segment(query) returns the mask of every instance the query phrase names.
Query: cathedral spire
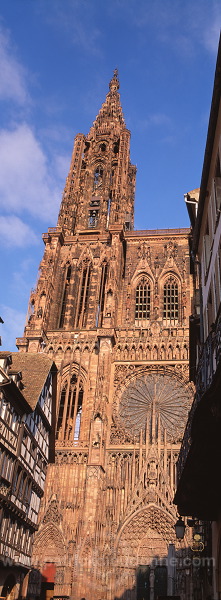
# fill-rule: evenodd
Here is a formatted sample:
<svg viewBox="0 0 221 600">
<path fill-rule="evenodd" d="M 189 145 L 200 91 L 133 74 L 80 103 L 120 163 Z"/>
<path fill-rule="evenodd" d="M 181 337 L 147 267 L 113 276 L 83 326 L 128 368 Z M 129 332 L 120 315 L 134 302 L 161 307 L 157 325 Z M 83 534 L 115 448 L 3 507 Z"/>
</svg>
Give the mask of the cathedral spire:
<svg viewBox="0 0 221 600">
<path fill-rule="evenodd" d="M 136 168 L 130 163 L 130 133 L 126 127 L 120 100 L 118 72 L 116 68 L 109 84 L 109 90 L 97 116 L 87 136 L 80 134 L 76 135 L 70 170 L 67 180 L 59 215 L 58 224 L 68 233 L 73 234 L 93 229 L 103 233 L 111 228 L 132 229 L 133 225 L 134 200 Z"/>
<path fill-rule="evenodd" d="M 120 100 L 120 95 L 118 91 L 120 86 L 118 75 L 118 70 L 115 68 L 113 76 L 109 84 L 109 91 L 106 96 L 106 100 L 102 105 L 100 110 L 93 124 L 88 137 L 94 133 L 94 129 L 100 133 L 105 133 L 110 132 L 113 127 L 115 128 L 115 132 L 120 133 L 121 130 L 126 129 L 126 127 Z"/>
<path fill-rule="evenodd" d="M 118 70 L 117 67 L 114 71 L 113 77 L 112 78 L 109 84 L 109 86 L 110 92 L 114 92 L 119 89 L 120 86 L 119 81 L 118 74 Z"/>
</svg>

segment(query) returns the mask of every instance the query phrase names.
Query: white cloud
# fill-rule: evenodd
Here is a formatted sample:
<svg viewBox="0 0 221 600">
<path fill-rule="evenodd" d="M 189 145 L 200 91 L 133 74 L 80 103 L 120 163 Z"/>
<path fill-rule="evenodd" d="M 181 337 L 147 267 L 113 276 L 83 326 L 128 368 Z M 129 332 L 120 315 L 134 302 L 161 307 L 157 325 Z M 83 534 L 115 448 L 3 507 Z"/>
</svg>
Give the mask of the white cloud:
<svg viewBox="0 0 221 600">
<path fill-rule="evenodd" d="M 219 15 L 218 19 L 216 19 L 204 33 L 204 37 L 203 38 L 205 47 L 210 51 L 216 55 L 218 46 L 220 32 L 221 18 L 221 7 L 219 7 Z"/>
<path fill-rule="evenodd" d="M 172 124 L 171 118 L 167 115 L 163 113 L 155 113 L 148 115 L 147 118 L 139 121 L 138 119 L 137 123 L 140 131 L 141 130 L 146 129 L 152 127 L 170 127 Z"/>
<path fill-rule="evenodd" d="M 4 30 L 2 26 L 0 26 L 0 71 L 1 75 L 0 80 L 0 99 L 12 100 L 20 104 L 25 104 L 29 99 L 29 97 L 26 85 L 26 73 L 24 68 L 15 56 L 15 52 L 12 46 L 8 31 Z"/>
<path fill-rule="evenodd" d="M 14 215 L 10 216 L 0 216 L 0 244 L 5 246 L 12 247 L 10 246 L 19 247 L 23 247 L 39 243 L 39 239 L 28 225 L 24 223 L 21 219 Z"/>
<path fill-rule="evenodd" d="M 114 0 L 111 4 L 112 11 L 116 11 L 116 7 L 124 11 L 125 17 L 131 21 L 141 31 L 145 31 L 150 27 L 159 41 L 171 47 L 175 53 L 178 53 L 185 58 L 191 60 L 196 53 L 201 45 L 208 51 L 216 55 L 217 51 L 221 22 L 221 7 L 220 0 L 185 0 L 185 2 L 174 2 L 174 0 L 155 0 L 155 2 L 148 2 L 145 0 L 141 0 L 137 4 L 137 0 Z"/>
<path fill-rule="evenodd" d="M 0 308 L 0 314 L 4 322 L 0 327 L 0 334 L 2 341 L 2 345 L 1 350 L 5 350 L 16 351 L 15 341 L 16 337 L 23 335 L 26 315 L 25 313 L 15 309 L 1 303 Z"/>
<path fill-rule="evenodd" d="M 56 171 L 58 176 L 65 182 L 65 180 L 69 171 L 70 165 L 70 155 L 65 155 L 67 156 L 61 155 L 57 155 L 55 158 Z"/>
<path fill-rule="evenodd" d="M 20 305 L 28 306 L 28 301 L 31 289 L 35 289 L 36 287 L 38 277 L 37 270 L 37 264 L 40 260 L 42 254 L 39 247 L 34 252 L 33 245 L 28 252 L 26 248 L 25 251 L 25 259 L 21 261 L 21 258 L 24 254 L 18 250 L 16 251 L 17 259 L 17 263 L 13 262 L 13 265 L 10 270 L 10 276 L 7 287 L 8 291 L 5 290 L 6 294 L 10 300 L 15 297 L 16 301 L 16 305 L 22 306 Z M 40 235 L 39 240 L 40 242 Z"/>
<path fill-rule="evenodd" d="M 64 36 L 68 35 L 71 43 L 80 49 L 83 54 L 90 55 L 102 56 L 102 52 L 100 43 L 103 38 L 101 20 L 96 17 L 97 13 L 97 9 L 96 4 L 91 3 L 84 0 L 66 0 L 65 4 L 63 0 L 58 0 L 53 5 L 53 11 L 45 10 L 45 3 L 42 4 L 43 11 L 45 12 L 45 17 L 49 23 L 53 25 L 57 29 L 61 30 Z"/>
<path fill-rule="evenodd" d="M 183 18 L 186 22 L 186 36 L 192 41 L 192 45 L 197 51 L 197 47 L 202 46 L 211 53 L 216 55 L 218 46 L 221 22 L 221 7 L 220 0 L 205 0 L 200 3 L 196 0 L 192 0 L 189 5 L 190 6 L 185 7 Z"/>
<path fill-rule="evenodd" d="M 149 120 L 151 124 L 156 125 L 160 125 L 158 126 L 165 125 L 169 125 L 171 124 L 171 120 L 169 116 L 163 113 L 156 113 L 151 115 L 150 114 Z"/>
<path fill-rule="evenodd" d="M 57 217 L 58 209 L 61 198 L 61 185 L 55 169 L 54 173 L 51 166 L 52 176 L 49 172 L 49 166 L 47 157 L 32 130 L 27 124 L 22 124 L 17 126 L 12 130 L 0 130 L 0 205 L 6 211 L 12 211 L 18 214 L 23 212 L 27 212 L 33 216 L 50 223 L 55 221 Z"/>
</svg>

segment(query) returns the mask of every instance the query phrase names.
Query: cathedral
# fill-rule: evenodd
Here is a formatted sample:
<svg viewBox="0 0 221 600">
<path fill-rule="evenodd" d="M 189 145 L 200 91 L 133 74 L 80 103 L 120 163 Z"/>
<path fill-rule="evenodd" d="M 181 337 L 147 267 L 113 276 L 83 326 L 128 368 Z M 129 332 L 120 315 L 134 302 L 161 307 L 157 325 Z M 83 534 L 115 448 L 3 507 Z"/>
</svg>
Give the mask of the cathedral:
<svg viewBox="0 0 221 600">
<path fill-rule="evenodd" d="M 189 317 L 192 311 L 193 284 L 189 264 L 189 229 L 134 230 L 134 206 L 136 167 L 130 163 L 130 133 L 126 126 L 120 101 L 118 72 L 114 71 L 105 100 L 88 134 L 78 134 L 75 139 L 70 168 L 63 195 L 56 227 L 50 227 L 43 237 L 45 248 L 36 289 L 31 292 L 28 318 L 23 337 L 16 340 L 20 352 L 44 352 L 54 359 L 58 369 L 57 410 L 55 429 L 55 462 L 48 467 L 45 490 L 41 505 L 38 531 L 34 542 L 33 563 L 42 576 L 42 598 L 69 598 L 73 600 L 154 600 L 158 597 L 179 593 L 174 561 L 168 559 L 187 547 L 187 540 L 178 545 L 175 535 L 176 508 L 173 502 L 176 485 L 176 463 L 188 413 L 193 399 L 193 388 L 189 380 Z"/>
</svg>

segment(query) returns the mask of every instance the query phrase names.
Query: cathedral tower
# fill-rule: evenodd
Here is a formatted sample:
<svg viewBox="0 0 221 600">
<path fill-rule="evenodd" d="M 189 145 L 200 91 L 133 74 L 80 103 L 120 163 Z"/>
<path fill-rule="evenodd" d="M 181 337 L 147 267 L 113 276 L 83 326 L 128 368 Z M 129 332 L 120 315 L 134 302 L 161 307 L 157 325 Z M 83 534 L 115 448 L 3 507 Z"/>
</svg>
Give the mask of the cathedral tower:
<svg viewBox="0 0 221 600">
<path fill-rule="evenodd" d="M 19 350 L 25 352 L 44 352 L 53 357 L 59 369 L 55 464 L 49 466 L 44 497 L 41 505 L 39 528 L 35 541 L 33 561 L 43 575 L 53 596 L 68 596 L 74 600 L 116 599 L 147 600 L 175 592 L 171 567 L 163 565 L 162 560 L 175 551 L 174 523 L 177 516 L 173 501 L 176 480 L 176 462 L 187 414 L 192 401 L 192 389 L 188 381 L 188 318 L 191 312 L 192 283 L 189 271 L 189 229 L 181 229 L 133 231 L 133 223 L 136 168 L 130 163 L 130 133 L 126 127 L 120 102 L 118 75 L 115 71 L 104 103 L 87 136 L 80 134 L 76 136 L 70 167 L 60 208 L 57 227 L 51 228 L 43 235 L 45 251 L 36 288 L 30 295 L 29 316 L 23 337 L 16 340 Z"/>
<path fill-rule="evenodd" d="M 58 222 L 58 226 L 62 226 L 66 233 L 70 234 L 93 230 L 100 233 L 106 232 L 110 228 L 120 227 L 133 228 L 134 195 L 136 169 L 130 162 L 130 132 L 126 129 L 118 92 L 119 86 L 117 71 L 115 73 L 109 85 L 109 92 L 103 105 L 87 137 L 81 134 L 77 134 L 74 146 L 70 170 L 63 196 Z"/>
</svg>

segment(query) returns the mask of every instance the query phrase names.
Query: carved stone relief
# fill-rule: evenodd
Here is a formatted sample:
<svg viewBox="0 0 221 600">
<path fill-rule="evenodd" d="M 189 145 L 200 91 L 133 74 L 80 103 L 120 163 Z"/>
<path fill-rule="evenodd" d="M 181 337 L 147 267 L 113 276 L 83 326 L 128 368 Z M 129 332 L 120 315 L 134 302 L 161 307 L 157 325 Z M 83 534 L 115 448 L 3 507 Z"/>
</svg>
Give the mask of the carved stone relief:
<svg viewBox="0 0 221 600">
<path fill-rule="evenodd" d="M 173 376 L 171 379 L 171 374 L 147 372 L 147 374 L 137 378 L 130 383 L 123 392 L 120 402 L 119 409 L 119 417 L 125 428 L 137 437 L 140 433 L 141 429 L 145 432 L 147 419 L 149 420 L 148 433 L 151 439 L 156 437 L 160 426 L 163 433 L 166 428 L 167 435 L 167 439 L 174 442 L 182 437 L 183 430 L 192 401 L 192 397 L 187 386 L 186 388 L 181 381 Z M 155 431 L 153 431 L 153 419 L 155 419 Z"/>
<path fill-rule="evenodd" d="M 45 524 L 49 522 L 56 523 L 60 523 L 61 517 L 61 515 L 58 509 L 57 501 L 55 500 L 53 500 L 49 505 L 43 519 L 43 523 Z"/>
</svg>

